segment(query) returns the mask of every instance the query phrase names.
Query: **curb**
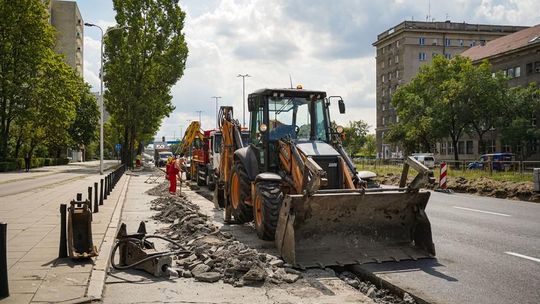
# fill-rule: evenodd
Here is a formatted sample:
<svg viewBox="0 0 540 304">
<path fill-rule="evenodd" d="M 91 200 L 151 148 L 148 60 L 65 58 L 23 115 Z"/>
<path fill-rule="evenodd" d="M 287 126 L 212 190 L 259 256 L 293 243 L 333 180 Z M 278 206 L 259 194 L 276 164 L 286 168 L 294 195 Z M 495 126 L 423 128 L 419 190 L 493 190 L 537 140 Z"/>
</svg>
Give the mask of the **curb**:
<svg viewBox="0 0 540 304">
<path fill-rule="evenodd" d="M 98 301 L 102 299 L 107 271 L 110 263 L 110 256 L 118 228 L 120 224 L 121 216 L 129 184 L 131 177 L 126 173 L 126 178 L 122 186 L 121 192 L 117 202 L 109 224 L 105 233 L 105 236 L 100 247 L 100 253 L 96 260 L 92 269 L 86 294 L 86 297 L 80 300 L 93 301 Z"/>
</svg>

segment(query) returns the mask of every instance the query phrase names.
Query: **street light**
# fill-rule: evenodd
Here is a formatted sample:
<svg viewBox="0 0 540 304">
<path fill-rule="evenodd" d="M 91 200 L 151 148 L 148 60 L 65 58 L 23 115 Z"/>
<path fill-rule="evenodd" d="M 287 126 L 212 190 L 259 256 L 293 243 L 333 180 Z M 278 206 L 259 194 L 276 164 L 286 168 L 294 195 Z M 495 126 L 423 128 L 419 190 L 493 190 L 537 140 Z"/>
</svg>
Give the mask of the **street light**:
<svg viewBox="0 0 540 304">
<path fill-rule="evenodd" d="M 219 96 L 212 96 L 214 97 L 210 97 L 215 99 L 216 107 L 216 128 L 217 130 L 219 126 L 218 125 L 218 99 L 220 99 L 223 97 Z"/>
<path fill-rule="evenodd" d="M 103 92 L 103 50 L 104 52 L 103 44 L 103 40 L 106 35 L 111 31 L 116 30 L 122 30 L 130 27 L 129 26 L 115 27 L 108 28 L 104 33 L 102 28 L 98 25 L 90 23 L 84 23 L 85 26 L 90 27 L 96 27 L 100 29 L 101 35 L 101 46 L 100 69 L 100 165 L 99 169 L 100 175 L 103 175 L 103 160 L 104 138 L 103 132 L 104 118 L 104 113 Z"/>
<path fill-rule="evenodd" d="M 243 74 L 238 74 L 237 77 L 242 77 L 243 81 L 243 115 L 243 127 L 245 127 L 245 78 L 248 77 L 252 77 L 251 75 L 247 74 L 241 75 Z"/>
</svg>

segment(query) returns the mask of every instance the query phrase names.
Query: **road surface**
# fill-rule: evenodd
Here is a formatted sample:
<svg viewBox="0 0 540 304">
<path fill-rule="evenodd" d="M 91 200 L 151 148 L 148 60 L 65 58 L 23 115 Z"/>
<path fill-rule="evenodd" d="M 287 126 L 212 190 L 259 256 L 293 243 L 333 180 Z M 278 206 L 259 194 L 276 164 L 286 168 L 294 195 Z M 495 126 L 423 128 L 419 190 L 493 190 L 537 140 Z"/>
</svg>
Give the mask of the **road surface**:
<svg viewBox="0 0 540 304">
<path fill-rule="evenodd" d="M 540 204 L 460 194 L 446 194 L 433 192 L 427 207 L 427 213 L 432 225 L 433 238 L 437 254 L 437 259 L 383 264 L 369 264 L 361 266 L 365 270 L 372 271 L 401 288 L 408 290 L 431 303 L 540 303 Z"/>
</svg>

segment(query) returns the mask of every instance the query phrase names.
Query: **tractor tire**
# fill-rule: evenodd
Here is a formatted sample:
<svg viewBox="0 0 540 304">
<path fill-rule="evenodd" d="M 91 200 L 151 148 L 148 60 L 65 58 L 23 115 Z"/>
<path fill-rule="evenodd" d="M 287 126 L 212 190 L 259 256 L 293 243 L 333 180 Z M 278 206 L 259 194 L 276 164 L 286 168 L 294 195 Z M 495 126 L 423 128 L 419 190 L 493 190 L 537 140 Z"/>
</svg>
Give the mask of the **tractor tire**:
<svg viewBox="0 0 540 304">
<path fill-rule="evenodd" d="M 267 182 L 263 181 L 256 184 L 256 191 L 253 209 L 254 213 L 255 225 L 258 237 L 263 240 L 272 241 L 275 239 L 275 234 L 278 222 L 280 210 L 284 196 L 281 188 L 281 184 L 276 182 Z"/>
<path fill-rule="evenodd" d="M 245 202 L 250 199 L 250 181 L 246 171 L 244 167 L 240 162 L 236 162 L 232 169 L 231 176 L 229 192 L 229 202 L 231 206 L 233 216 L 238 223 L 245 223 L 249 222 L 253 220 L 253 207 Z"/>
<path fill-rule="evenodd" d="M 204 173 L 204 169 L 203 169 L 199 166 L 197 166 L 196 173 L 196 181 L 198 186 L 205 186 L 206 184 L 206 174 Z"/>
</svg>

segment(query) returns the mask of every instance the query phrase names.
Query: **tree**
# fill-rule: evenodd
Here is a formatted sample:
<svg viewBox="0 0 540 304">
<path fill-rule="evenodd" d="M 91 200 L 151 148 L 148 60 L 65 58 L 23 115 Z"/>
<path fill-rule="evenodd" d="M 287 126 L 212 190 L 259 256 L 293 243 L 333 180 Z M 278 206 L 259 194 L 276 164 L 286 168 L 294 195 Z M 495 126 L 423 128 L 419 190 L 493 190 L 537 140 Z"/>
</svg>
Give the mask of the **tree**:
<svg viewBox="0 0 540 304">
<path fill-rule="evenodd" d="M 90 91 L 90 87 L 87 83 L 80 82 L 79 87 L 81 94 L 81 98 L 79 102 L 79 105 L 76 110 L 76 115 L 74 120 L 69 129 L 69 133 L 74 143 L 77 148 L 85 147 L 89 146 L 93 141 L 97 139 L 97 134 L 99 122 L 99 114 L 100 116 L 99 108 L 94 95 Z"/>
<path fill-rule="evenodd" d="M 367 134 L 365 138 L 365 141 L 363 146 L 361 149 L 361 156 L 369 158 L 373 158 L 376 157 L 376 141 L 375 134 Z"/>
<path fill-rule="evenodd" d="M 356 153 L 360 151 L 364 144 L 366 140 L 366 136 L 368 132 L 370 126 L 365 122 L 361 120 L 357 121 L 349 121 L 349 126 L 344 128 L 345 138 L 343 145 L 345 149 L 349 150 L 349 153 L 352 157 Z"/>
<path fill-rule="evenodd" d="M 521 160 L 530 154 L 533 145 L 537 145 L 540 138 L 540 131 L 537 126 L 537 122 L 533 123 L 536 119 L 536 117 L 540 111 L 540 89 L 536 83 L 532 83 L 525 87 L 517 87 L 511 88 L 508 95 L 507 110 L 512 115 L 506 115 L 499 126 L 501 130 L 502 141 L 512 146 L 512 151 L 521 151 Z"/>
<path fill-rule="evenodd" d="M 170 93 L 171 87 L 183 76 L 188 50 L 182 31 L 185 15 L 175 0 L 150 0 L 146 1 L 130 0 L 114 0 L 113 5 L 116 12 L 116 20 L 119 26 L 125 26 L 129 27 L 126 33 L 122 31 L 112 31 L 105 39 L 105 69 L 104 79 L 108 89 L 105 95 L 105 104 L 114 121 L 122 127 L 122 162 L 131 165 L 137 142 L 154 135 L 158 129 L 163 118 L 171 113 L 174 108 L 171 103 L 172 97 Z"/>
<path fill-rule="evenodd" d="M 0 0 L 0 114 L 0 159 L 5 159 L 8 155 L 8 143 L 11 136 L 11 127 L 13 123 L 22 122 L 28 119 L 26 115 L 31 102 L 35 100 L 32 95 L 34 86 L 39 75 L 39 67 L 48 55 L 48 51 L 54 46 L 54 38 L 53 29 L 48 20 L 47 6 L 43 0 L 20 0 L 16 1 Z M 24 128 L 19 128 L 19 134 L 24 134 Z"/>
</svg>

